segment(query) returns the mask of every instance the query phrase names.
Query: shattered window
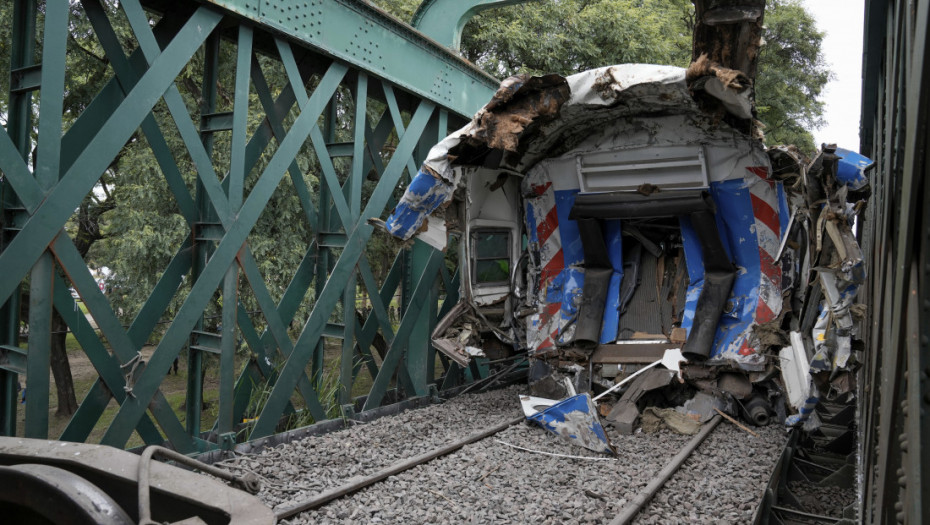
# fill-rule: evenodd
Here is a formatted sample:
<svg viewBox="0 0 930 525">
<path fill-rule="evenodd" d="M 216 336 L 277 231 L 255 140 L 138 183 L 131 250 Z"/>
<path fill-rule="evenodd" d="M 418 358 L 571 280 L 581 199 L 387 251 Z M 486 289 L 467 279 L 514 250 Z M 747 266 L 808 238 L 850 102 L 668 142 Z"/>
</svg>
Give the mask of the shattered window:
<svg viewBox="0 0 930 525">
<path fill-rule="evenodd" d="M 494 231 L 480 231 L 472 233 L 472 251 L 474 259 L 473 281 L 478 284 L 505 283 L 509 282 L 510 272 L 510 232 L 499 230 Z"/>
</svg>

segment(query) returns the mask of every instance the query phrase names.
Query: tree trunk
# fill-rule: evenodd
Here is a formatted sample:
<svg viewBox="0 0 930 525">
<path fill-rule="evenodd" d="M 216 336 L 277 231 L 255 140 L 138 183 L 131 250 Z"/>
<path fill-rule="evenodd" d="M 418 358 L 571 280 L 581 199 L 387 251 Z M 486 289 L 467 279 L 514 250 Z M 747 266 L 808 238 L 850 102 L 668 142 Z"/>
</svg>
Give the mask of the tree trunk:
<svg viewBox="0 0 930 525">
<path fill-rule="evenodd" d="M 697 61 L 704 54 L 710 62 L 729 69 L 740 71 L 751 80 L 755 78 L 760 45 L 765 4 L 764 0 L 695 0 L 695 25 L 693 35 L 692 62 Z"/>
<path fill-rule="evenodd" d="M 53 310 L 52 317 L 52 330 L 50 363 L 55 382 L 58 399 L 56 415 L 60 416 L 69 417 L 77 411 L 77 404 L 72 376 L 66 348 L 66 339 L 68 327 L 58 312 Z"/>
</svg>

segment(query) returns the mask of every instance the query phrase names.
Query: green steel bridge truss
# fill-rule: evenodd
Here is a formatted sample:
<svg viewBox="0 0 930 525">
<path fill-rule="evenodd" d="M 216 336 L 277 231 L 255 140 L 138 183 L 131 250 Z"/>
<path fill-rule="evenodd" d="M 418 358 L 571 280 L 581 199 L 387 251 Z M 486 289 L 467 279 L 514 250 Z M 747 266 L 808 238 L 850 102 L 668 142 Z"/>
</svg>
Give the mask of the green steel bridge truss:
<svg viewBox="0 0 930 525">
<path fill-rule="evenodd" d="M 81 0 L 81 8 L 106 55 L 112 77 L 65 132 L 62 118 L 70 10 L 68 0 L 15 0 L 11 36 L 9 109 L 6 130 L 0 134 L 3 233 L 0 258 L 0 434 L 86 442 L 112 400 L 119 405 L 100 442 L 123 448 L 135 430 L 145 443 L 168 443 L 181 452 L 194 453 L 232 444 L 256 384 L 268 384 L 267 402 L 240 440 L 272 435 L 283 417 L 301 408 L 318 421 L 328 418 L 315 379 L 323 365 L 323 340 L 341 341 L 338 402 L 350 410 L 352 385 L 363 368 L 373 379 L 370 389 L 357 403 L 366 411 L 395 398 L 391 389 L 418 397 L 486 374 L 480 366 L 464 371 L 434 352 L 428 341 L 432 325 L 456 303 L 459 275 L 446 269 L 445 254 L 420 244 L 402 250 L 382 282 L 377 282 L 364 252 L 374 228 L 368 221 L 390 211 L 397 188 L 411 178 L 432 144 L 461 124 L 492 95 L 498 83 L 439 43 L 360 0 L 215 0 L 199 2 L 121 0 L 118 6 L 133 32 L 133 51 L 127 54 L 114 28 L 111 8 L 97 0 Z M 144 136 L 190 232 L 131 324 L 123 326 L 106 294 L 102 293 L 64 225 L 135 133 Z M 274 192 L 288 180 L 314 238 L 279 301 L 274 300 L 247 239 Z M 60 435 L 49 435 L 51 310 L 59 311 L 99 376 Z M 160 388 L 175 359 L 186 352 L 189 371 L 183 418 L 171 407 Z M 203 60 L 202 106 L 193 112 L 186 106 L 175 80 L 200 52 Z M 218 360 L 218 408 L 215 422 L 200 421 L 204 389 L 202 370 L 206 359 Z M 232 111 L 218 111 L 217 88 L 219 68 L 234 68 Z M 271 90 L 258 57 L 275 59 L 286 73 L 287 86 Z M 308 147 L 319 161 L 319 184 L 312 188 L 295 158 Z M 210 331 L 204 323 L 204 311 L 218 290 L 222 299 L 221 329 Z M 231 145 L 227 165 L 218 170 L 213 159 L 214 138 L 229 133 Z M 23 426 L 17 430 L 18 384 L 24 374 L 28 395 Z M 239 336 L 245 341 L 251 357 L 238 378 L 234 357 Z M 359 286 L 367 290 L 372 313 L 357 319 L 354 307 Z M 457 17 L 444 32 L 436 27 L 431 36 L 452 45 L 462 25 Z M 20 344 L 20 301 L 28 295 L 28 344 Z M 194 192 L 186 183 L 178 156 L 188 157 L 196 172 Z M 388 312 L 398 289 L 402 298 L 400 326 L 392 325 Z M 241 282 L 249 288 L 259 312 L 248 312 L 238 295 Z M 370 348 L 377 333 L 388 343 L 382 360 L 374 359 Z M 76 289 L 97 329 L 77 307 L 68 287 Z M 165 137 L 169 131 L 183 139 L 183 151 L 173 151 Z M 233 64 L 221 63 L 220 44 L 234 47 Z M 378 185 L 363 199 L 362 184 L 374 173 Z M 168 324 L 160 325 L 172 300 L 181 305 Z M 306 320 L 294 317 L 302 301 L 313 303 Z M 140 351 L 154 336 L 155 349 L 143 365 Z M 351 130 L 352 141 L 336 142 L 336 129 Z M 155 106 L 167 108 L 168 122 L 154 118 Z M 338 305 L 343 304 L 343 323 L 331 322 Z M 297 337 L 288 334 L 294 323 L 303 324 Z M 511 2 L 476 2 L 483 7 Z M 351 167 L 338 173 L 337 160 Z M 372 118 L 374 106 L 385 109 Z M 203 439 L 209 429 L 216 439 Z"/>
</svg>

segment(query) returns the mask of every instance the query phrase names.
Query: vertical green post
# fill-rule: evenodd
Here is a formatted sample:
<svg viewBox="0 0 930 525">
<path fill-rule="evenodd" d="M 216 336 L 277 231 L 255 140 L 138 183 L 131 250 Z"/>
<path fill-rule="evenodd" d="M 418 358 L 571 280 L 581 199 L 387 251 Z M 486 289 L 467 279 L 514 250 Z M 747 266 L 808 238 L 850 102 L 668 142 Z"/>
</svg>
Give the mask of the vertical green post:
<svg viewBox="0 0 930 525">
<path fill-rule="evenodd" d="M 196 180 L 195 195 L 198 217 L 193 230 L 194 241 L 192 267 L 191 272 L 192 282 L 196 282 L 206 266 L 213 251 L 213 242 L 199 237 L 199 229 L 202 225 L 219 221 L 213 211 L 202 180 L 199 175 Z M 194 437 L 199 437 L 201 425 L 203 353 L 188 343 L 188 370 L 186 400 L 186 427 L 189 434 Z M 207 39 L 204 45 L 204 70 L 203 74 L 201 116 L 214 113 L 216 108 L 219 50 L 220 39 L 218 31 L 214 31 Z M 208 157 L 212 157 L 214 139 L 213 132 L 201 130 L 201 140 Z M 203 331 L 206 329 L 202 313 L 191 331 Z M 192 344 L 195 336 L 192 334 L 190 340 Z"/>
<path fill-rule="evenodd" d="M 331 252 L 329 247 L 321 245 L 320 240 L 331 230 L 331 195 L 332 189 L 321 179 L 319 185 L 319 199 L 317 205 L 318 220 L 317 243 L 318 258 L 316 271 L 315 296 L 317 298 L 326 285 L 330 271 L 330 260 Z M 323 133 L 325 144 L 331 144 L 335 142 L 335 131 L 338 118 L 335 96 L 330 101 L 324 111 L 324 126 Z M 321 337 L 316 346 L 310 361 L 312 370 L 311 381 L 315 387 L 321 381 L 324 363 L 325 337 Z M 303 86 L 296 86 L 295 89 L 303 89 Z"/>
<path fill-rule="evenodd" d="M 220 353 L 219 398 L 217 421 L 217 429 L 220 434 L 233 432 L 233 414 L 234 394 L 233 389 L 235 381 L 235 365 L 236 337 L 238 301 L 238 268 L 234 263 L 228 269 L 224 278 L 223 291 L 222 319 L 223 329 L 221 334 Z"/>
<path fill-rule="evenodd" d="M 436 348 L 429 344 L 427 354 L 427 360 L 426 381 L 427 385 L 436 383 L 435 373 L 437 354 Z M 438 121 L 437 128 L 437 143 L 448 135 L 448 111 L 445 109 L 439 109 L 437 116 Z M 438 311 L 433 316 L 429 329 L 430 335 L 440 319 L 440 315 Z M 442 272 L 437 278 L 437 284 L 435 288 L 435 299 L 431 304 L 438 310 L 438 283 L 442 278 Z M 446 292 L 448 298 L 451 291 L 447 289 Z"/>
<path fill-rule="evenodd" d="M 422 396 L 428 394 L 428 382 L 431 375 L 429 370 L 432 365 L 432 347 L 430 338 L 437 314 L 439 274 L 437 273 L 430 289 L 424 305 L 418 315 L 417 320 L 410 337 L 405 360 L 406 366 L 415 391 L 411 394 Z M 416 242 L 410 249 L 408 277 L 405 281 L 405 295 L 413 290 L 412 285 L 416 283 L 423 274 L 431 254 L 435 249 L 424 243 Z M 437 112 L 432 118 L 421 136 L 415 155 L 418 164 L 426 158 L 430 149 L 445 135 L 444 130 L 440 128 L 440 112 Z"/>
<path fill-rule="evenodd" d="M 54 263 L 51 254 L 46 250 L 35 264 L 31 273 L 29 308 L 29 331 L 27 357 L 27 389 L 29 393 L 26 404 L 25 425 L 25 437 L 41 439 L 48 439 L 48 421 L 50 382 L 49 378 L 50 364 L 52 293 L 52 282 L 54 273 Z"/>
<path fill-rule="evenodd" d="M 239 27 L 236 70 L 235 92 L 228 192 L 230 219 L 233 220 L 241 208 L 243 200 L 244 182 L 248 169 L 246 162 L 247 128 L 249 104 L 253 33 L 251 26 L 242 23 Z M 217 420 L 217 430 L 221 434 L 233 431 L 234 386 L 238 301 L 238 265 L 234 262 L 227 270 L 224 280 L 222 295 L 223 301 L 221 317 L 223 328 L 221 335 L 219 385 L 219 404 Z"/>
<path fill-rule="evenodd" d="M 34 65 L 36 17 L 37 10 L 35 0 L 17 0 L 13 7 L 12 36 L 9 74 L 18 69 Z M 6 131 L 22 157 L 26 160 L 31 149 L 32 99 L 32 91 L 15 91 L 11 84 L 10 89 Z M 12 436 L 16 434 L 18 390 L 20 385 L 18 375 L 10 371 L 0 370 L 0 431 L 3 435 Z M 20 308 L 20 293 L 13 293 L 0 312 L 0 343 L 18 347 L 19 340 Z M 25 213 L 24 209 L 11 190 L 8 182 L 2 181 L 4 193 L 2 203 L 4 220 L 12 219 L 16 215 Z M 0 246 L 5 250 L 16 231 L 3 231 Z"/>
<path fill-rule="evenodd" d="M 47 192 L 58 182 L 62 129 L 62 119 L 66 45 L 68 34 L 68 22 L 69 6 L 65 0 L 54 0 L 46 3 L 41 75 L 40 80 L 41 88 L 39 128 L 35 172 L 37 181 L 42 190 Z M 27 399 L 25 429 L 26 437 L 45 439 L 48 435 L 48 421 L 50 385 L 49 376 L 50 368 L 52 301 L 54 273 L 54 260 L 47 250 L 35 264 L 31 273 L 30 284 L 29 335 L 27 361 L 27 388 L 33 393 Z"/>
<path fill-rule="evenodd" d="M 364 72 L 359 72 L 354 97 L 355 105 L 353 147 L 351 170 L 347 182 L 348 188 L 348 202 L 352 221 L 357 222 L 361 212 L 361 196 L 364 179 L 365 155 L 366 147 L 365 143 L 368 126 L 367 109 L 368 77 Z M 340 364 L 340 389 L 338 402 L 341 406 L 351 400 L 351 392 L 354 376 L 356 334 L 355 330 L 356 320 L 357 275 L 354 271 L 347 282 L 343 296 L 344 312 L 344 334 Z"/>
</svg>

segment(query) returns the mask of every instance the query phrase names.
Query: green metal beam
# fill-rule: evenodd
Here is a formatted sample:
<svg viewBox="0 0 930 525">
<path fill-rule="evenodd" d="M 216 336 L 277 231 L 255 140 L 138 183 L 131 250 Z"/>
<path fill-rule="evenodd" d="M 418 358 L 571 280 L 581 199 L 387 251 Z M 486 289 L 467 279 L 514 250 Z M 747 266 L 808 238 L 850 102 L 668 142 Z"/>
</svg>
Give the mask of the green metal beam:
<svg viewBox="0 0 930 525">
<path fill-rule="evenodd" d="M 139 125 L 212 29 L 220 22 L 221 16 L 209 9 L 201 8 L 189 20 L 182 31 L 156 60 L 105 125 L 29 219 L 21 231 L 0 255 L 0 274 L 5 276 L 0 282 L 0 301 L 7 301 L 41 253 L 58 233 L 61 227 L 91 189 L 115 156 Z"/>
<path fill-rule="evenodd" d="M 373 229 L 367 219 L 382 216 L 405 172 L 412 178 L 424 153 L 445 131 L 450 114 L 469 117 L 495 90 L 498 82 L 427 38 L 360 0 L 335 0 L 306 8 L 295 0 L 202 0 L 200 6 L 161 0 L 125 0 L 119 3 L 136 37 L 136 50 L 127 54 L 111 23 L 112 8 L 96 0 L 80 0 L 114 75 L 65 134 L 61 134 L 65 44 L 70 3 L 60 0 L 47 1 L 41 66 L 33 64 L 37 9 L 34 0 L 18 0 L 14 68 L 19 80 L 11 89 L 8 133 L 0 133 L 1 203 L 7 228 L 0 256 L 0 300 L 9 299 L 0 322 L 0 348 L 11 364 L 0 372 L 2 432 L 15 433 L 15 372 L 29 369 L 31 402 L 27 408 L 26 433 L 44 438 L 48 424 L 48 355 L 51 328 L 45 329 L 54 304 L 59 310 L 74 306 L 66 287 L 72 283 L 102 331 L 97 337 L 79 311 L 64 316 L 100 375 L 61 437 L 86 440 L 113 397 L 121 404 L 101 442 L 121 447 L 135 430 L 150 444 L 167 438 L 176 449 L 189 452 L 215 446 L 200 440 L 200 350 L 191 350 L 187 429 L 158 390 L 172 362 L 190 340 L 216 339 L 203 349 L 220 354 L 219 414 L 212 429 L 229 434 L 246 408 L 253 383 L 263 376 L 273 391 L 255 426 L 252 437 L 271 433 L 282 415 L 295 411 L 290 399 L 298 390 L 316 420 L 327 417 L 306 369 L 322 370 L 322 338 L 342 340 L 341 403 L 347 402 L 361 366 L 367 365 L 378 387 L 367 397 L 366 407 L 378 406 L 395 377 L 400 395 L 426 393 L 435 354 L 426 347 L 435 318 L 437 278 L 443 255 L 426 252 L 415 260 L 424 272 L 405 292 L 411 307 L 396 336 L 387 313 L 402 273 L 393 269 L 379 290 L 364 254 Z M 63 227 L 129 139 L 141 130 L 192 234 L 176 254 L 129 328 L 125 330 Z M 280 302 L 275 304 L 246 241 L 285 173 L 289 175 L 313 239 Z M 193 115 L 173 80 L 203 51 L 203 106 Z M 145 366 L 132 373 L 122 365 L 133 364 L 187 278 L 191 289 Z M 13 352 L 19 325 L 12 308 L 31 269 L 32 336 L 27 353 Z M 289 84 L 270 87 L 255 50 L 274 53 L 273 40 Z M 221 335 L 203 334 L 202 312 L 219 287 L 223 298 Z M 237 325 L 256 357 L 236 383 L 233 368 Z M 319 162 L 320 187 L 310 187 L 297 161 L 308 141 Z M 317 280 L 312 312 L 298 340 L 292 341 L 287 329 Z M 214 168 L 213 135 L 231 130 L 229 168 Z M 226 71 L 234 72 L 233 109 L 217 107 L 217 86 Z M 358 281 L 372 294 L 373 313 L 362 323 L 354 316 Z M 238 299 L 240 271 L 255 297 L 262 317 L 253 320 Z M 390 345 L 389 360 L 378 370 L 370 345 L 379 328 Z M 153 25 L 142 4 L 176 8 Z M 246 19 L 226 18 L 216 6 L 242 14 L 234 6 L 253 9 Z M 373 170 L 379 182 L 367 202 L 362 188 Z M 340 302 L 345 306 L 342 325 L 330 321 L 332 309 Z M 37 143 L 35 173 L 23 158 Z M 171 119 L 156 119 L 153 108 L 162 102 Z M 220 53 L 220 38 L 237 48 L 235 54 Z M 33 88 L 41 88 L 46 98 L 33 105 Z M 385 166 L 385 144 L 398 140 Z M 285 367 L 278 372 L 269 358 L 283 359 Z M 193 196 L 186 171 L 196 174 Z M 57 277 L 56 260 L 69 278 Z M 180 148 L 165 139 L 180 136 Z M 253 172 L 270 157 L 260 174 Z"/>
<path fill-rule="evenodd" d="M 417 357 L 417 364 L 422 364 L 425 368 L 425 352 L 412 352 L 409 346 L 411 342 L 409 336 L 420 322 L 420 314 L 428 303 L 432 302 L 433 292 L 439 267 L 443 263 L 444 255 L 439 251 L 428 247 L 431 251 L 427 256 L 422 269 L 403 319 L 366 400 L 363 410 L 373 409 L 380 406 L 382 399 L 392 375 L 400 362 L 401 358 L 411 354 Z M 425 370 L 422 378 L 416 373 L 410 373 L 417 395 L 422 395 L 419 391 L 420 382 L 425 381 Z M 415 244 L 424 244 L 418 239 Z"/>
<path fill-rule="evenodd" d="M 309 319 L 295 346 L 294 353 L 285 365 L 251 434 L 252 438 L 273 434 L 277 419 L 297 382 L 299 375 L 310 359 L 312 351 L 320 340 L 324 327 L 344 288 L 345 281 L 353 271 L 374 228 L 366 221 L 360 221 L 349 236 L 345 248 L 324 287 L 320 292 Z M 414 114 L 406 131 L 402 136 L 377 188 L 370 198 L 361 216 L 366 217 L 380 216 L 403 171 L 405 162 L 412 153 L 422 131 L 436 107 L 430 102 L 422 101 Z"/>
<path fill-rule="evenodd" d="M 250 193 L 236 219 L 208 262 L 201 275 L 193 285 L 190 293 L 178 312 L 176 318 L 158 345 L 136 385 L 137 396 L 125 401 L 104 436 L 103 443 L 121 447 L 128 438 L 132 427 L 144 411 L 145 407 L 196 321 L 198 315 L 202 312 L 229 266 L 233 261 L 292 160 L 304 142 L 322 110 L 347 71 L 346 67 L 340 64 L 333 64 L 305 105 L 301 106 L 301 112 Z M 280 414 L 285 404 L 283 400 L 276 413 Z M 295 387 L 298 378 L 296 374 L 291 389 Z"/>
<path fill-rule="evenodd" d="M 485 10 L 525 3 L 534 0 L 424 0 L 417 9 L 411 20 L 411 25 L 440 44 L 456 50 L 460 49 L 462 33 L 465 26 L 472 17 Z"/>
<path fill-rule="evenodd" d="M 446 108 L 463 117 L 469 118 L 489 100 L 498 87 L 499 81 L 469 63 L 442 45 L 363 0 L 333 0 L 308 4 L 299 0 L 204 0 L 279 32 L 315 51 L 320 51 L 386 80 Z"/>
</svg>

